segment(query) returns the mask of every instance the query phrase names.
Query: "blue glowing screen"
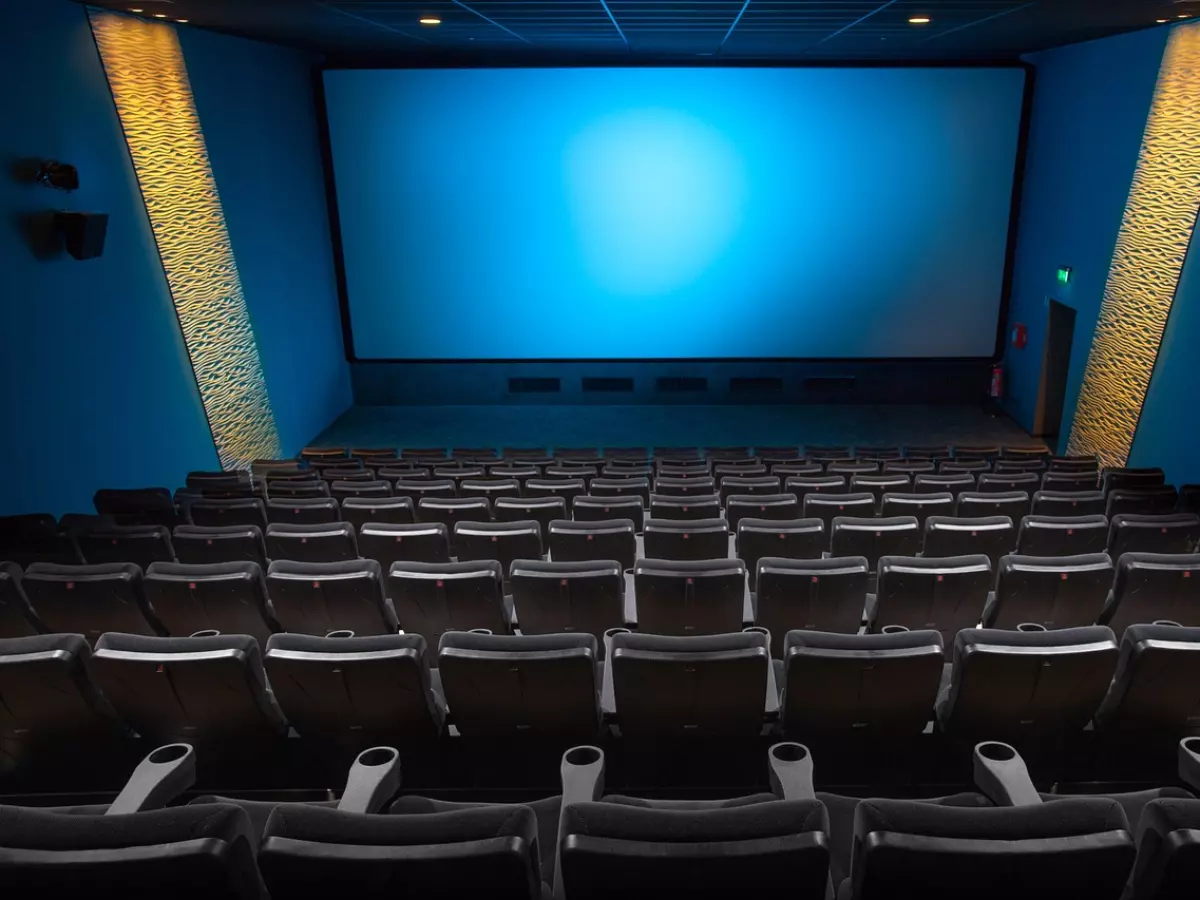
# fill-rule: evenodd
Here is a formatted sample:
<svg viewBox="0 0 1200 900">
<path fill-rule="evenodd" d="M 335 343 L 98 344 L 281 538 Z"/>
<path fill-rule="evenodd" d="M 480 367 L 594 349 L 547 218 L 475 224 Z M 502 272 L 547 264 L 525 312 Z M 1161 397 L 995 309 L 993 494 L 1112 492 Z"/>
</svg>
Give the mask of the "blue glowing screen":
<svg viewBox="0 0 1200 900">
<path fill-rule="evenodd" d="M 325 85 L 353 339 L 358 358 L 489 359 L 763 357 L 966 357 L 991 355 L 996 337 L 1024 81 L 1021 68 L 610 68 L 609 69 L 329 70 Z"/>
</svg>

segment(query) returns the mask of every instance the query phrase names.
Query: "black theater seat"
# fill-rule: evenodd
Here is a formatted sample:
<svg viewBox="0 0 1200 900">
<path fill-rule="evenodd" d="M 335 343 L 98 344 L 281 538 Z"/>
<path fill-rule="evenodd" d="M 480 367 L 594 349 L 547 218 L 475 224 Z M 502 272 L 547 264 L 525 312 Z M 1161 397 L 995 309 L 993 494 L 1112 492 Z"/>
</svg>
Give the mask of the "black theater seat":
<svg viewBox="0 0 1200 900">
<path fill-rule="evenodd" d="M 267 501 L 266 510 L 269 523 L 312 524 L 319 524 L 337 522 L 341 520 L 341 512 L 338 500 L 330 498 L 297 498 L 272 499 Z"/>
<path fill-rule="evenodd" d="M 254 562 L 199 564 L 154 563 L 147 571 L 144 578 L 145 596 L 169 635 L 186 637 L 201 631 L 211 630 L 224 634 L 251 635 L 263 647 L 273 632 L 280 629 L 267 595 L 265 579 L 261 568 Z"/>
<path fill-rule="evenodd" d="M 606 521 L 616 518 L 633 521 L 635 531 L 639 533 L 644 529 L 645 513 L 646 508 L 640 497 L 631 496 L 615 497 L 594 497 L 589 495 L 573 498 L 571 506 L 572 518 L 578 522 Z M 550 520 L 542 522 L 544 534 Z M 552 518 L 566 518 L 565 513 Z"/>
<path fill-rule="evenodd" d="M 993 578 L 993 570 L 989 559 L 981 554 L 945 558 L 885 557 L 878 564 L 879 577 L 875 605 L 868 610 L 868 629 L 876 634 L 888 626 L 900 626 L 913 630 L 933 630 L 940 633 L 944 644 L 951 644 L 959 630 L 976 627 L 983 615 Z"/>
<path fill-rule="evenodd" d="M 1094 470 L 1069 470 L 1057 469 L 1053 467 L 1043 476 L 1041 490 L 1048 492 L 1066 492 L 1071 493 L 1094 492 L 1098 491 L 1098 473 Z"/>
<path fill-rule="evenodd" d="M 685 477 L 670 477 L 660 474 L 654 483 L 654 493 L 660 495 L 682 496 L 705 495 L 712 495 L 717 493 L 717 486 L 714 478 L 707 476 Z"/>
<path fill-rule="evenodd" d="M 41 632 L 43 628 L 35 616 L 22 587 L 22 570 L 14 563 L 2 562 L 0 566 L 0 639 L 30 636 Z"/>
<path fill-rule="evenodd" d="M 1163 486 L 1119 489 L 1110 491 L 1107 496 L 1105 514 L 1110 518 L 1123 513 L 1149 515 L 1168 514 L 1174 512 L 1178 503 L 1178 492 L 1172 487 Z"/>
<path fill-rule="evenodd" d="M 791 559 L 820 559 L 829 542 L 824 523 L 819 519 L 799 519 L 779 520 L 759 518 L 742 518 L 737 527 L 736 556 L 746 564 L 751 589 L 755 589 L 755 581 L 760 560 L 765 557 L 777 557 Z"/>
<path fill-rule="evenodd" d="M 937 631 L 924 630 L 889 634 L 838 634 L 819 631 L 789 631 L 783 640 L 782 719 L 785 733 L 798 735 L 821 734 L 919 735 L 932 717 L 944 664 L 942 637 Z"/>
<path fill-rule="evenodd" d="M 504 522 L 460 522 L 455 525 L 454 540 L 459 561 L 481 561 L 494 560 L 500 563 L 502 575 L 507 583 L 509 567 L 514 560 L 543 558 L 544 551 L 541 524 L 534 520 Z"/>
<path fill-rule="evenodd" d="M 1119 514 L 1110 521 L 1108 553 L 1115 560 L 1128 553 L 1188 554 L 1194 552 L 1200 539 L 1200 517 L 1191 514 L 1144 515 L 1130 514 Z"/>
<path fill-rule="evenodd" d="M 81 634 L 93 643 L 105 632 L 115 630 L 144 635 L 163 634 L 163 629 L 144 593 L 142 572 L 136 565 L 116 563 L 97 565 L 63 566 L 38 562 L 25 571 L 22 584 L 34 613 L 51 633 Z"/>
<path fill-rule="evenodd" d="M 1007 493 L 1022 492 L 1031 496 L 1039 490 L 1041 485 L 1041 476 L 1034 472 L 1005 472 L 1001 473 L 983 473 L 978 476 L 977 485 L 979 493 Z"/>
<path fill-rule="evenodd" d="M 885 518 L 901 516 L 911 516 L 916 518 L 920 530 L 923 537 L 926 520 L 932 515 L 953 516 L 955 504 L 954 495 L 948 492 L 938 493 L 899 493 L 887 492 L 882 495 L 881 516 Z"/>
<path fill-rule="evenodd" d="M 949 685 L 938 704 L 938 719 L 946 732 L 1000 740 L 1016 740 L 1025 735 L 1072 734 L 1081 731 L 1091 719 L 1106 694 L 1117 663 L 1118 647 L 1112 631 L 1102 626 L 1030 632 L 974 629 L 960 631 L 954 641 L 953 666 Z"/>
<path fill-rule="evenodd" d="M 1107 545 L 1109 522 L 1104 515 L 1074 516 L 1054 516 L 1028 515 L 1021 521 L 1018 535 L 1017 552 L 1023 555 L 1057 557 L 1104 552 Z"/>
<path fill-rule="evenodd" d="M 415 521 L 414 505 L 410 497 L 367 498 L 361 497 L 348 497 L 341 501 L 341 519 L 351 524 L 359 531 L 367 523 L 411 524 Z"/>
<path fill-rule="evenodd" d="M 612 478 L 593 478 L 589 487 L 588 495 L 594 497 L 638 497 L 644 507 L 649 505 L 651 489 L 649 477 L 628 477 Z"/>
<path fill-rule="evenodd" d="M 39 561 L 63 564 L 76 564 L 80 562 L 78 550 L 68 534 L 61 528 L 53 516 L 46 514 L 26 514 L 0 517 L 0 557 L 25 567 Z"/>
<path fill-rule="evenodd" d="M 956 515 L 960 517 L 979 518 L 990 516 L 1007 516 L 1015 523 L 1019 523 L 1031 511 L 1031 499 L 1029 494 L 1023 491 L 999 492 L 988 493 L 975 491 L 958 494 L 956 505 Z"/>
<path fill-rule="evenodd" d="M 361 525 L 358 537 L 359 552 L 363 558 L 376 560 L 385 572 L 397 561 L 409 561 L 439 563 L 450 562 L 449 536 L 446 527 L 439 523 L 413 523 L 409 524 L 372 522 Z"/>
<path fill-rule="evenodd" d="M 740 630 L 747 618 L 748 597 L 745 564 L 735 559 L 676 561 L 646 559 L 638 561 L 634 568 L 634 578 L 639 630 L 650 634 L 681 635 L 723 634 Z"/>
<path fill-rule="evenodd" d="M 605 670 L 603 709 L 614 714 L 623 737 L 665 737 L 758 736 L 766 718 L 778 712 L 778 697 L 766 634 L 757 631 L 685 637 L 674 637 L 643 633 L 621 633 L 611 636 Z"/>
<path fill-rule="evenodd" d="M 990 473 L 992 467 L 990 462 L 986 459 L 971 459 L 955 457 L 955 459 L 941 462 L 938 467 L 939 474 L 951 475 L 956 474 L 971 474 L 977 479 L 980 474 Z"/>
<path fill-rule="evenodd" d="M 923 554 L 927 558 L 942 558 L 983 554 L 991 560 L 994 571 L 1000 558 L 1012 552 L 1016 545 L 1017 534 L 1011 518 L 1004 516 L 994 516 L 975 518 L 932 516 L 926 520 Z"/>
<path fill-rule="evenodd" d="M 761 494 L 759 495 L 730 495 L 725 502 L 726 517 L 731 532 L 737 533 L 739 524 L 742 518 L 747 517 L 758 519 L 781 520 L 795 520 L 799 515 L 799 504 L 794 494 Z"/>
<path fill-rule="evenodd" d="M 493 514 L 496 521 L 509 523 L 533 521 L 537 522 L 542 539 L 546 540 L 549 523 L 554 520 L 566 518 L 569 507 L 581 512 L 585 506 L 589 512 L 592 508 L 586 496 L 573 498 L 570 504 L 561 497 L 555 496 L 527 497 L 522 498 L 498 497 L 494 502 Z M 627 514 L 629 506 L 636 506 L 638 515 L 642 515 L 642 507 L 640 501 L 629 503 L 635 498 L 611 498 L 613 507 L 623 509 L 621 516 L 633 518 L 633 514 Z M 612 518 L 618 516 L 603 514 L 600 518 Z M 580 518 L 578 511 L 575 517 Z M 606 506 L 609 498 L 605 498 Z"/>
<path fill-rule="evenodd" d="M 805 496 L 803 503 L 803 513 L 806 518 L 817 518 L 823 522 L 827 533 L 832 537 L 834 519 L 841 517 L 869 518 L 876 514 L 876 500 L 873 494 L 865 492 L 856 493 L 836 494 L 811 493 Z"/>
<path fill-rule="evenodd" d="M 387 574 L 387 592 L 394 606 L 400 629 L 404 632 L 422 634 L 431 645 L 439 641 L 444 632 L 484 629 L 500 635 L 512 632 L 512 611 L 506 602 L 502 585 L 504 571 L 498 561 L 436 563 L 396 562 Z"/>
<path fill-rule="evenodd" d="M 854 634 L 861 627 L 871 569 L 864 557 L 812 559 L 797 560 L 766 556 L 758 560 L 757 589 L 755 609 L 755 623 L 771 632 L 772 657 L 783 659 L 785 634 L 794 630 L 847 633 Z"/>
<path fill-rule="evenodd" d="M 277 560 L 271 563 L 267 575 L 267 588 L 276 619 L 285 631 L 307 634 L 324 635 L 334 631 L 349 630 L 360 636 L 397 633 L 397 618 L 391 602 L 384 595 L 381 570 L 378 561 L 367 559 L 336 562 L 304 562 Z"/>
<path fill-rule="evenodd" d="M 729 475 L 720 478 L 719 495 L 723 504 L 732 495 L 771 495 L 778 494 L 781 489 L 780 479 L 776 476 L 763 476 L 753 477 Z"/>
<path fill-rule="evenodd" d="M 650 559 L 689 560 L 722 559 L 729 557 L 729 531 L 727 522 L 721 518 L 694 520 L 680 520 L 651 518 L 646 521 L 643 539 L 645 556 Z"/>
<path fill-rule="evenodd" d="M 166 488 L 158 487 L 132 489 L 101 489 L 94 494 L 93 503 L 97 513 L 110 516 L 119 524 L 160 525 L 172 528 L 179 522 L 172 496 Z"/>
<path fill-rule="evenodd" d="M 550 522 L 548 547 L 551 560 L 558 562 L 577 562 L 597 560 L 616 560 L 623 570 L 632 568 L 637 558 L 637 546 L 634 523 L 626 518 L 595 522 L 579 522 L 563 519 Z"/>
<path fill-rule="evenodd" d="M 586 479 L 579 477 L 570 477 L 568 478 L 530 478 L 525 483 L 525 494 L 530 497 L 560 497 L 568 507 L 574 498 L 588 494 Z"/>
<path fill-rule="evenodd" d="M 453 497 L 457 495 L 455 482 L 451 479 L 441 478 L 429 480 L 418 480 L 410 478 L 398 479 L 393 482 L 393 495 L 399 497 L 409 497 L 415 506 L 423 497 Z"/>
<path fill-rule="evenodd" d="M 911 516 L 888 518 L 859 518 L 847 516 L 838 516 L 833 519 L 831 535 L 831 555 L 835 557 L 865 557 L 873 574 L 877 569 L 880 559 L 887 556 L 915 556 L 921 551 L 922 535 L 916 518 Z"/>
<path fill-rule="evenodd" d="M 245 561 L 254 562 L 264 568 L 267 564 L 266 549 L 262 531 L 258 526 L 228 526 L 218 527 L 179 525 L 173 531 L 173 543 L 178 561 L 187 564 L 201 564 Z"/>
<path fill-rule="evenodd" d="M 392 483 L 386 480 L 348 480 L 335 480 L 330 483 L 330 494 L 333 499 L 340 501 L 350 497 L 378 498 L 389 497 L 393 495 Z"/>
<path fill-rule="evenodd" d="M 948 492 L 956 497 L 961 493 L 975 491 L 976 483 L 973 473 L 955 473 L 934 475 L 920 474 L 914 476 L 914 493 L 940 494 Z"/>
<path fill-rule="evenodd" d="M 1126 553 L 1117 560 L 1112 594 L 1099 619 L 1120 635 L 1131 625 L 1166 621 L 1189 627 L 1200 626 L 1200 554 Z"/>
<path fill-rule="evenodd" d="M 1103 492 L 1096 490 L 1071 491 L 1067 490 L 1056 491 L 1043 489 L 1033 494 L 1031 513 L 1035 515 L 1052 516 L 1080 516 L 1103 515 L 1106 508 L 1106 500 Z"/>
<path fill-rule="evenodd" d="M 483 497 L 426 497 L 418 501 L 416 516 L 422 522 L 439 522 L 445 525 L 451 542 L 451 555 L 455 554 L 456 549 L 454 535 L 456 525 L 460 522 L 489 522 L 492 517 L 490 501 Z"/>
<path fill-rule="evenodd" d="M 442 733 L 446 705 L 432 686 L 429 657 L 432 653 L 423 637 L 418 634 L 326 637 L 295 634 L 275 634 L 266 645 L 264 663 L 274 695 L 292 728 L 303 738 L 360 746 L 383 743 L 403 747 L 434 739 Z"/>
<path fill-rule="evenodd" d="M 465 737 L 571 736 L 580 740 L 594 737 L 599 727 L 599 693 L 601 685 L 597 676 L 598 641 L 592 634 L 495 635 L 448 631 L 440 637 L 438 665 L 443 692 L 456 728 Z"/>
<path fill-rule="evenodd" d="M 984 628 L 1015 629 L 1023 623 L 1035 623 L 1049 630 L 1091 625 L 1097 622 L 1105 606 L 1113 582 L 1114 570 L 1111 559 L 1103 553 L 1059 557 L 1045 557 L 1012 555 L 1001 558 L 994 602 L 984 615 Z"/>
<path fill-rule="evenodd" d="M 1126 629 L 1121 641 L 1116 673 L 1108 692 L 1094 717 L 1098 728 L 1181 734 L 1192 732 L 1200 725 L 1200 628 L 1186 628 L 1164 625 L 1133 625 Z"/>
<path fill-rule="evenodd" d="M 932 460 L 914 459 L 891 459 L 884 462 L 883 467 L 883 474 L 904 474 L 914 477 L 919 474 L 936 474 L 936 465 Z"/>
<path fill-rule="evenodd" d="M 252 746 L 283 737 L 288 727 L 268 687 L 258 643 L 247 635 L 227 635 L 204 637 L 151 637 L 107 632 L 96 644 L 92 664 L 97 683 L 120 717 L 144 737 L 160 743 L 183 742 L 203 744 L 212 750 L 236 755 Z"/>
<path fill-rule="evenodd" d="M 83 559 L 87 564 L 132 563 L 145 570 L 152 562 L 174 562 L 175 554 L 169 530 L 164 526 L 134 526 L 113 526 L 89 529 L 77 535 L 76 539 Z"/>
<path fill-rule="evenodd" d="M 353 560 L 359 557 L 353 524 L 345 522 L 319 524 L 272 524 L 267 527 L 265 539 L 268 558 L 274 561 L 289 560 L 314 563 Z"/>
<path fill-rule="evenodd" d="M 195 500 L 188 505 L 186 512 L 190 524 L 201 526 L 214 526 L 253 525 L 264 529 L 268 528 L 264 502 L 256 498 L 245 499 L 211 500 L 205 499 Z"/>
<path fill-rule="evenodd" d="M 612 628 L 624 626 L 626 622 L 625 582 L 622 565 L 617 560 L 599 560 L 579 562 L 549 562 L 538 560 L 517 560 L 512 563 L 510 574 L 514 603 L 523 634 L 546 634 L 579 633 L 590 634 L 602 642 L 605 631 Z"/>
<path fill-rule="evenodd" d="M 291 481 L 273 480 L 268 483 L 268 496 L 270 500 L 285 501 L 290 498 L 301 499 L 323 499 L 329 497 L 329 487 L 324 481 Z"/>
<path fill-rule="evenodd" d="M 464 479 L 459 486 L 459 495 L 463 498 L 484 498 L 491 504 L 499 497 L 519 498 L 522 493 L 522 484 L 516 478 L 504 477 L 488 477 L 484 478 Z"/>
<path fill-rule="evenodd" d="M 1165 484 L 1165 474 L 1161 468 L 1105 468 L 1102 472 L 1101 487 L 1107 495 L 1113 491 L 1129 488 L 1138 488 L 1157 487 Z"/>
<path fill-rule="evenodd" d="M 651 494 L 649 512 L 651 518 L 658 520 L 704 520 L 717 519 L 721 517 L 720 497 L 716 494 L 699 494 L 677 495 Z M 643 521 L 642 531 L 646 526 Z"/>
<path fill-rule="evenodd" d="M 881 507 L 884 495 L 888 493 L 904 493 L 912 490 L 912 480 L 910 475 L 903 473 L 889 473 L 887 474 L 856 474 L 851 477 L 850 486 L 850 491 L 855 493 L 864 492 L 872 493 L 876 501 L 877 508 Z"/>
</svg>

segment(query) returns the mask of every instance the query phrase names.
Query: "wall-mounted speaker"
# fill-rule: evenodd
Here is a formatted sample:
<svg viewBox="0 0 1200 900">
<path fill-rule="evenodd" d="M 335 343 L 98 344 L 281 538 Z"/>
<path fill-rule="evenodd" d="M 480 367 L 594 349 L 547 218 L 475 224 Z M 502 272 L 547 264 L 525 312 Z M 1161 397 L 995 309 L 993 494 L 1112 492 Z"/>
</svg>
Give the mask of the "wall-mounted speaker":
<svg viewBox="0 0 1200 900">
<path fill-rule="evenodd" d="M 68 253 L 77 260 L 84 260 L 100 257 L 103 251 L 109 214 L 105 213 L 57 212 L 55 216 L 55 225 L 62 237 Z"/>
</svg>

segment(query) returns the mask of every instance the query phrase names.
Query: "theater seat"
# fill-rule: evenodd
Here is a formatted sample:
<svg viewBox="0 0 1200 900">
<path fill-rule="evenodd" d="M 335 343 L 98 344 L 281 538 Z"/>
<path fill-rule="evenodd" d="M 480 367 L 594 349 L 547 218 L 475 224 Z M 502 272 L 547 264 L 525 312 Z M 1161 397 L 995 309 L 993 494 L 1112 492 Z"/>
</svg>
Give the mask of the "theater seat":
<svg viewBox="0 0 1200 900">
<path fill-rule="evenodd" d="M 411 497 L 348 497 L 341 501 L 341 519 L 353 525 L 358 532 L 364 524 L 375 523 L 407 524 L 416 521 Z"/>
<path fill-rule="evenodd" d="M 1112 594 L 1099 619 L 1120 635 L 1131 625 L 1166 621 L 1189 627 L 1200 626 L 1200 554 L 1126 553 L 1118 559 Z"/>
<path fill-rule="evenodd" d="M 970 517 L 1007 516 L 1015 523 L 1019 523 L 1031 510 L 1031 495 L 1024 491 L 992 492 L 968 492 L 958 494 L 956 505 L 956 515 L 960 517 Z"/>
<path fill-rule="evenodd" d="M 64 529 L 60 528 L 54 517 L 48 514 L 26 514 L 0 517 L 0 557 L 25 567 L 37 562 L 48 562 L 60 564 L 78 564 L 80 560 L 78 549 Z"/>
<path fill-rule="evenodd" d="M 690 521 L 716 519 L 721 518 L 721 509 L 719 495 L 715 494 L 698 494 L 676 495 L 651 494 L 649 514 L 652 519 L 663 520 L 683 520 Z M 642 531 L 646 528 L 643 522 Z"/>
<path fill-rule="evenodd" d="M 1016 545 L 1017 536 L 1013 521 L 1007 516 L 994 516 L 975 518 L 932 516 L 925 521 L 924 557 L 929 558 L 942 558 L 982 554 L 988 557 L 995 571 L 1000 558 L 1012 552 Z"/>
<path fill-rule="evenodd" d="M 866 492 L 839 494 L 808 494 L 803 501 L 803 513 L 806 518 L 819 518 L 824 524 L 826 533 L 832 537 L 834 520 L 839 517 L 869 518 L 874 516 L 876 511 L 876 500 L 873 494 Z"/>
<path fill-rule="evenodd" d="M 626 621 L 626 605 L 624 567 L 618 560 L 595 560 L 575 562 L 550 562 L 539 560 L 514 560 L 510 570 L 513 599 L 523 634 L 590 634 L 601 642 L 607 629 L 624 626 Z"/>
<path fill-rule="evenodd" d="M 266 550 L 262 530 L 257 526 L 233 526 L 215 527 L 180 525 L 174 529 L 173 541 L 178 561 L 183 564 L 202 564 L 232 562 L 253 562 L 264 568 L 267 564 Z"/>
<path fill-rule="evenodd" d="M 95 565 L 111 563 L 131 563 L 144 570 L 153 562 L 174 562 L 175 554 L 169 530 L 164 526 L 133 526 L 112 526 L 88 529 L 77 535 L 76 540 L 83 560 L 88 564 Z"/>
<path fill-rule="evenodd" d="M 274 634 L 266 645 L 264 664 L 275 696 L 289 723 L 302 738 L 355 746 L 384 743 L 404 748 L 441 736 L 446 705 L 431 683 L 430 660 L 432 653 L 423 637 L 418 634 L 328 637 L 294 634 Z"/>
<path fill-rule="evenodd" d="M 136 565 L 115 563 L 99 565 L 64 566 L 38 562 L 27 569 L 21 582 L 36 618 L 52 633 L 81 634 L 93 643 L 105 632 L 115 630 L 144 635 L 164 634 L 163 627 L 145 596 L 142 572 Z"/>
<path fill-rule="evenodd" d="M 924 534 L 925 521 L 932 515 L 953 516 L 955 503 L 954 495 L 948 492 L 938 493 L 894 493 L 889 491 L 882 495 L 881 513 L 882 517 L 912 516 L 916 518 L 922 535 Z"/>
<path fill-rule="evenodd" d="M 1070 491 L 1056 491 L 1043 489 L 1033 494 L 1031 513 L 1035 515 L 1052 516 L 1081 516 L 1104 515 L 1106 507 L 1106 500 L 1103 492 L 1096 490 Z"/>
<path fill-rule="evenodd" d="M 92 664 L 97 684 L 123 720 L 129 723 L 140 735 L 162 744 L 180 741 L 203 744 L 212 752 L 236 755 L 285 737 L 287 725 L 267 685 L 259 646 L 253 638 L 243 635 L 171 638 L 107 633 L 97 642 Z"/>
<path fill-rule="evenodd" d="M 638 561 L 633 570 L 639 630 L 650 634 L 673 635 L 721 634 L 740 631 L 750 611 L 744 562 L 735 559 L 680 561 L 647 559 Z"/>
<path fill-rule="evenodd" d="M 755 581 L 759 561 L 766 556 L 793 559 L 820 559 L 828 544 L 828 538 L 824 524 L 820 519 L 799 519 L 779 520 L 755 518 L 743 518 L 738 522 L 736 544 L 736 556 L 745 562 L 752 590 L 756 588 Z"/>
<path fill-rule="evenodd" d="M 266 591 L 266 584 L 262 570 L 255 562 L 197 564 L 158 563 L 151 565 L 143 580 L 147 599 L 169 635 L 183 637 L 202 631 L 212 630 L 222 634 L 250 635 L 263 647 L 273 632 L 280 629 Z"/>
<path fill-rule="evenodd" d="M 341 520 L 341 512 L 338 500 L 331 498 L 285 498 L 268 500 L 266 506 L 267 519 L 271 523 L 318 524 L 337 522 Z"/>
<path fill-rule="evenodd" d="M 493 560 L 499 562 L 505 581 L 512 562 L 517 559 L 540 559 L 544 554 L 541 524 L 534 520 L 504 522 L 460 522 L 455 525 L 454 538 L 459 561 L 486 561 Z"/>
<path fill-rule="evenodd" d="M 865 557 L 857 557 L 796 560 L 766 556 L 758 561 L 757 591 L 755 609 L 755 622 L 770 632 L 773 659 L 784 659 L 784 635 L 794 630 L 845 633 L 855 634 L 861 626 L 871 570 Z"/>
<path fill-rule="evenodd" d="M 626 518 L 595 522 L 577 522 L 563 519 L 552 521 L 549 526 L 548 547 L 551 559 L 557 562 L 577 562 L 597 560 L 616 560 L 623 570 L 633 568 L 637 555 L 637 546 L 634 523 Z"/>
<path fill-rule="evenodd" d="M 268 558 L 274 561 L 288 560 L 310 563 L 323 563 L 353 560 L 359 557 L 354 527 L 348 521 L 318 524 L 272 524 L 267 527 L 265 537 Z"/>
<path fill-rule="evenodd" d="M 1178 493 L 1172 486 L 1131 488 L 1110 491 L 1107 496 L 1105 513 L 1109 518 L 1124 513 L 1150 515 L 1168 514 L 1175 511 L 1178 501 Z"/>
<path fill-rule="evenodd" d="M 1011 555 L 1001 558 L 994 601 L 984 615 L 984 628 L 1015 629 L 1023 623 L 1036 623 L 1049 630 L 1091 625 L 1097 622 L 1108 598 L 1114 575 L 1114 566 L 1106 553 L 1059 557 L 1046 557 Z"/>
<path fill-rule="evenodd" d="M 22 573 L 20 567 L 13 563 L 2 562 L 0 566 L 0 639 L 31 636 L 41 632 L 45 629 L 34 614 L 22 587 Z"/>
<path fill-rule="evenodd" d="M 645 512 L 646 508 L 640 497 L 629 496 L 621 497 L 601 497 L 584 496 L 573 498 L 571 508 L 572 518 L 578 522 L 606 521 L 616 518 L 633 521 L 635 532 L 640 533 L 644 530 Z M 547 528 L 549 519 L 542 522 L 544 534 Z M 566 518 L 565 513 L 552 518 Z"/>
<path fill-rule="evenodd" d="M 872 573 L 876 572 L 880 559 L 887 556 L 916 556 L 921 550 L 922 538 L 917 519 L 911 516 L 888 518 L 863 518 L 838 516 L 833 519 L 831 535 L 831 555 L 835 557 L 864 557 Z"/>
<path fill-rule="evenodd" d="M 1062 557 L 1105 552 L 1107 544 L 1109 523 L 1107 518 L 1102 515 L 1060 517 L 1056 516 L 1028 515 L 1020 523 L 1018 535 L 1017 552 L 1025 556 Z"/>
<path fill-rule="evenodd" d="M 449 536 L 445 525 L 438 523 L 414 523 L 410 524 L 371 522 L 360 526 L 358 538 L 359 552 L 363 558 L 376 560 L 385 573 L 396 562 L 448 563 L 450 559 Z"/>
<path fill-rule="evenodd" d="M 422 498 L 417 505 L 417 518 L 422 522 L 439 522 L 445 525 L 450 539 L 451 554 L 455 555 L 456 549 L 454 534 L 456 525 L 460 522 L 489 522 L 492 517 L 490 502 L 486 497 L 436 497 Z"/>
<path fill-rule="evenodd" d="M 472 629 L 485 629 L 506 635 L 512 631 L 512 611 L 505 598 L 502 586 L 503 570 L 495 559 L 469 562 L 437 563 L 396 562 L 387 575 L 387 593 L 394 605 L 400 629 L 407 633 L 422 634 L 432 646 L 446 631 L 468 631 Z"/>
<path fill-rule="evenodd" d="M 211 526 L 253 525 L 265 530 L 268 525 L 264 502 L 256 497 L 243 499 L 203 499 L 195 500 L 188 505 L 186 511 L 190 525 Z"/>
<path fill-rule="evenodd" d="M 1095 716 L 1096 728 L 1128 730 L 1132 733 L 1186 734 L 1200 727 L 1200 628 L 1186 628 L 1162 625 L 1133 625 L 1126 629 L 1120 643 L 1120 654 L 1112 683 Z"/>
<path fill-rule="evenodd" d="M 976 627 L 983 615 L 994 573 L 989 559 L 981 553 L 957 557 L 885 557 L 878 563 L 879 581 L 874 605 L 869 607 L 867 616 L 869 632 L 878 633 L 888 626 L 900 626 L 913 630 L 934 630 L 940 632 L 944 644 L 951 644 L 959 630 Z"/>
<path fill-rule="evenodd" d="M 650 478 L 646 477 L 613 477 L 595 478 L 591 480 L 588 490 L 588 495 L 595 497 L 638 497 L 643 506 L 648 506 L 651 491 Z"/>
<path fill-rule="evenodd" d="M 765 519 L 777 521 L 791 521 L 799 516 L 799 503 L 793 494 L 760 495 L 730 495 L 725 502 L 726 516 L 731 533 L 737 534 L 739 522 L 744 518 Z"/>
<path fill-rule="evenodd" d="M 349 630 L 360 636 L 397 633 L 397 617 L 391 602 L 384 594 L 381 568 L 375 560 L 352 560 L 339 562 L 317 563 L 277 560 L 267 569 L 267 589 L 277 620 L 285 631 L 306 634 L 324 635 L 334 631 Z"/>
<path fill-rule="evenodd" d="M 646 521 L 643 540 L 646 559 L 683 560 L 712 560 L 729 558 L 729 524 L 722 518 L 691 520 L 680 520 L 651 518 Z"/>
<path fill-rule="evenodd" d="M 1200 538 L 1200 517 L 1190 514 L 1176 514 L 1159 515 L 1119 514 L 1111 519 L 1108 548 L 1109 555 L 1117 562 L 1125 553 L 1187 554 L 1195 552 Z"/>
</svg>

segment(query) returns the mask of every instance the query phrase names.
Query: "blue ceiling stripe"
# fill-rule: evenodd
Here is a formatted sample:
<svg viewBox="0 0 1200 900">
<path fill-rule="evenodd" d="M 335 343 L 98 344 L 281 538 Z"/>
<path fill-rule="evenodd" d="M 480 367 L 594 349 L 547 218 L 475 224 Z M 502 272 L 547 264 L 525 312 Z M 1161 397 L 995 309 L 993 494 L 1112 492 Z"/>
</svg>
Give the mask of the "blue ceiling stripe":
<svg viewBox="0 0 1200 900">
<path fill-rule="evenodd" d="M 979 25 L 1020 11 L 1036 5 L 1036 0 L 1032 0 L 1016 7 L 995 13 L 991 15 L 933 34 L 921 41 L 923 43 Z"/>
<path fill-rule="evenodd" d="M 721 42 L 719 47 L 723 47 L 740 21 L 750 4 L 751 0 L 745 0 L 745 1 Z"/>
<path fill-rule="evenodd" d="M 889 0 L 879 7 L 820 40 L 816 44 L 821 44 L 846 32 L 876 15 L 900 0 Z"/>
<path fill-rule="evenodd" d="M 463 9 L 477 16 L 492 25 L 502 30 L 523 42 L 532 45 L 532 42 L 509 28 L 499 23 L 464 3 L 459 0 L 451 0 L 451 2 Z"/>
<path fill-rule="evenodd" d="M 606 0 L 598 0 L 608 16 L 617 32 L 628 48 L 629 45 L 628 40 L 607 3 Z"/>
</svg>

